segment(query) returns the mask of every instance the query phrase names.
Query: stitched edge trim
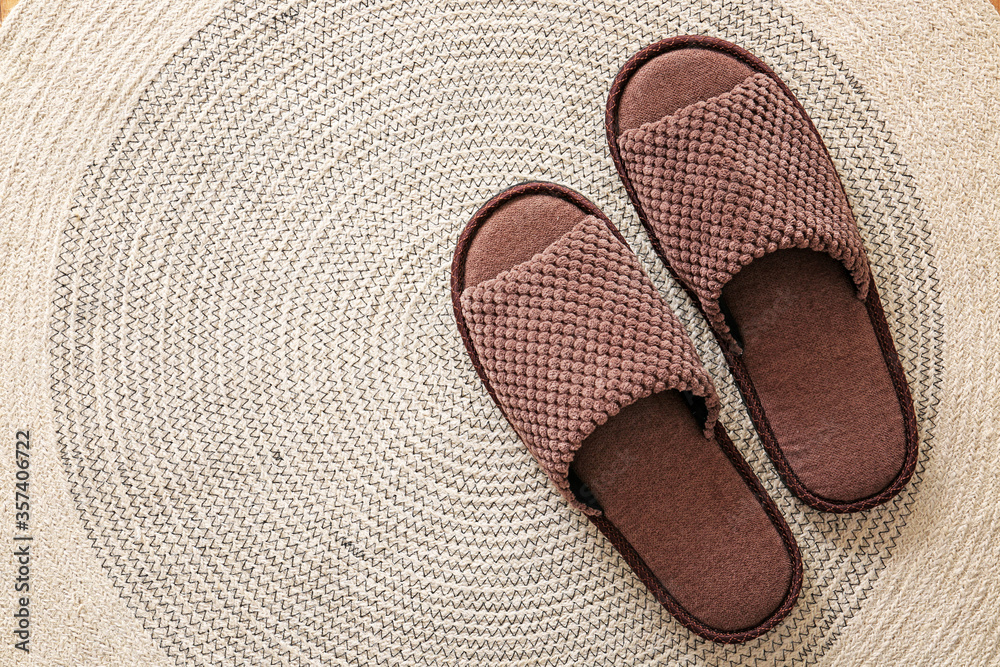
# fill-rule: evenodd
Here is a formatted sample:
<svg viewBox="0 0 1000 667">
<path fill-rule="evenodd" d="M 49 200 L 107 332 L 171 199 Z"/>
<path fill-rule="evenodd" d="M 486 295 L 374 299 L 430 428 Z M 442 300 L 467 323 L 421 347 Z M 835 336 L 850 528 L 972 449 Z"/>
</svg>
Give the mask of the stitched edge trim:
<svg viewBox="0 0 1000 667">
<path fill-rule="evenodd" d="M 735 58 L 753 69 L 770 77 L 792 101 L 806 120 L 829 158 L 829 151 L 807 112 L 786 84 L 763 61 L 739 46 L 715 37 L 699 35 L 689 35 L 665 39 L 644 48 L 629 59 L 614 80 L 609 93 L 605 116 L 605 129 L 612 158 L 621 180 L 656 253 L 705 318 L 721 348 L 765 449 L 781 478 L 792 493 L 808 505 L 818 510 L 839 513 L 863 511 L 884 503 L 899 493 L 909 482 L 915 469 L 918 452 L 918 438 L 915 411 L 907 382 L 885 317 L 872 272 L 865 304 L 896 393 L 903 417 L 906 440 L 903 466 L 894 481 L 880 492 L 858 500 L 845 503 L 831 500 L 815 494 L 804 485 L 791 468 L 775 437 L 755 388 L 745 367 L 720 333 L 713 327 L 697 295 L 673 269 L 638 198 L 638 194 L 627 175 L 618 143 L 617 112 L 625 86 L 632 76 L 651 59 L 668 52 L 685 48 L 702 48 L 722 52 Z M 846 191 L 838 173 L 838 183 L 843 197 L 847 199 Z"/>
</svg>

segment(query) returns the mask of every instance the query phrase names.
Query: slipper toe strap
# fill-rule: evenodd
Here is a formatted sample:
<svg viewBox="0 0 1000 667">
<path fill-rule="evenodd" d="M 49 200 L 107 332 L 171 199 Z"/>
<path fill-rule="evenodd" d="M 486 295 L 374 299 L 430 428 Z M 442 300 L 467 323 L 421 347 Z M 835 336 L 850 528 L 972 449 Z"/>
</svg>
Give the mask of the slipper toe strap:
<svg viewBox="0 0 1000 667">
<path fill-rule="evenodd" d="M 765 254 L 792 247 L 825 252 L 841 262 L 851 274 L 861 299 L 866 296 L 870 275 L 862 241 L 832 160 L 799 106 L 768 74 L 756 73 L 724 94 L 691 105 L 665 118 L 623 132 L 619 139 L 623 164 L 645 216 L 674 272 L 699 299 L 712 327 L 734 347 L 719 304 L 723 288 L 743 267 Z"/>
<path fill-rule="evenodd" d="M 682 326 L 643 271 L 634 253 L 599 219 L 590 215 L 541 253 L 487 281 L 466 289 L 461 296 L 463 315 L 485 375 L 505 415 L 554 484 L 572 505 L 591 515 L 600 512 L 581 503 L 570 491 L 568 469 L 583 440 L 597 427 L 639 399 L 669 389 L 688 391 L 705 399 L 709 414 L 706 431 L 711 431 L 718 412 L 718 400 L 712 384 Z"/>
</svg>

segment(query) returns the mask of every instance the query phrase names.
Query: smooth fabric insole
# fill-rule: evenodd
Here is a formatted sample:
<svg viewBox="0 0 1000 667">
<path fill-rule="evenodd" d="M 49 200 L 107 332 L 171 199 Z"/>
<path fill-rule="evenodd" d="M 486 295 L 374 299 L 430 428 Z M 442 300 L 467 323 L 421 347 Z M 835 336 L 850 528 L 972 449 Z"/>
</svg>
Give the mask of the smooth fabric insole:
<svg viewBox="0 0 1000 667">
<path fill-rule="evenodd" d="M 670 390 L 637 401 L 596 429 L 583 443 L 571 467 L 601 505 L 607 519 L 618 528 L 677 602 L 703 623 L 722 631 L 736 631 L 758 625 L 779 607 L 791 584 L 792 566 L 785 545 L 758 500 L 717 443 L 706 438 L 679 392 Z"/>
<path fill-rule="evenodd" d="M 886 489 L 898 476 L 904 463 L 906 444 L 903 414 L 864 302 L 857 298 L 855 287 L 844 267 L 828 255 L 810 250 L 791 249 L 768 254 L 747 266 L 723 289 L 723 300 L 738 328 L 743 347 L 742 359 L 762 404 L 776 440 L 798 479 L 813 493 L 830 501 L 848 502 L 862 499 Z"/>
</svg>

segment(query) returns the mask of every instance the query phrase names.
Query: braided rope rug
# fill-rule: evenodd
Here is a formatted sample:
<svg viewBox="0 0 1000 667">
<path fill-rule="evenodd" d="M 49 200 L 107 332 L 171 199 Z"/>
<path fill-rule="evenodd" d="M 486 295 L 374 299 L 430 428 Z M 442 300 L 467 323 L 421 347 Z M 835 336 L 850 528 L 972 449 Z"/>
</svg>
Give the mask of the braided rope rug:
<svg viewBox="0 0 1000 667">
<path fill-rule="evenodd" d="M 999 297 L 987 285 L 998 278 L 997 177 L 984 175 L 959 193 L 939 179 L 971 171 L 986 156 L 997 125 L 997 23 L 973 6 L 950 9 L 949 25 L 983 60 L 968 67 L 969 115 L 953 114 L 936 137 L 900 112 L 907 100 L 890 100 L 902 73 L 938 82 L 940 62 L 876 60 L 863 43 L 845 55 L 828 44 L 850 43 L 850 14 L 887 21 L 876 34 L 896 36 L 890 18 L 860 4 L 838 10 L 845 23 L 831 25 L 800 3 L 804 19 L 769 0 L 660 2 L 318 2 L 189 1 L 157 17 L 151 8 L 118 10 L 119 24 L 89 26 L 119 47 L 82 87 L 95 112 L 65 110 L 66 68 L 0 80 L 45 122 L 91 132 L 92 139 L 56 135 L 35 165 L 24 147 L 0 149 L 0 165 L 26 188 L 0 205 L 7 247 L 22 247 L 0 271 L 12 325 L 0 341 L 13 360 L 1 372 L 6 382 L 3 438 L 20 428 L 32 431 L 36 599 L 33 653 L 38 664 L 238 664 L 741 665 L 880 664 L 990 663 L 997 650 L 997 629 L 982 624 L 996 612 L 997 548 L 989 539 L 1000 454 L 992 445 L 1000 371 L 997 360 L 979 361 Z M 693 337 L 724 401 L 721 419 L 780 507 L 804 551 L 805 581 L 798 606 L 776 630 L 747 644 L 720 646 L 691 635 L 666 613 L 583 515 L 567 508 L 490 400 L 465 353 L 451 315 L 448 269 L 457 235 L 474 211 L 501 188 L 531 179 L 556 181 L 585 193 L 615 221 Z M 802 101 L 830 149 L 857 217 L 914 397 L 922 449 L 913 484 L 886 506 L 856 516 L 817 513 L 789 495 L 766 458 L 708 327 L 654 255 L 613 169 L 604 138 L 603 109 L 608 85 L 629 54 L 662 36 L 707 33 L 739 43 L 773 67 Z M 33 0 L 0 31 L 0 63 L 25 53 L 62 63 L 82 47 L 67 34 L 81 25 Z M 63 21 L 48 46 L 31 42 L 30 23 L 53 13 Z M 35 76 L 45 109 L 16 86 Z M 1 536 L 11 544 L 14 509 L 5 507 Z M 0 664 L 26 657 L 3 645 Z M 15 106 L 0 101 L 0 119 L 14 116 Z"/>
</svg>

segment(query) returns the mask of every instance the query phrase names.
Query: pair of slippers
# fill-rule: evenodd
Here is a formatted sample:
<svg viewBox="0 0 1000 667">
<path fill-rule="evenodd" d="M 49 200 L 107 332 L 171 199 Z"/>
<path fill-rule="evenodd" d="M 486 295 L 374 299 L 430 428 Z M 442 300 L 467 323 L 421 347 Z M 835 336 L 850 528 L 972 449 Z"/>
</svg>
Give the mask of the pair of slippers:
<svg viewBox="0 0 1000 667">
<path fill-rule="evenodd" d="M 615 225 L 585 197 L 553 183 L 525 183 L 498 194 L 475 215 L 460 237 L 452 269 L 452 296 L 459 330 L 476 369 L 494 400 L 560 492 L 604 533 L 651 592 L 686 628 L 713 641 L 744 642 L 773 628 L 792 609 L 802 585 L 802 558 L 786 522 L 718 420 L 720 399 L 680 321 L 658 293 Z M 889 500 L 906 485 L 916 465 L 917 441 L 915 412 L 853 215 L 831 158 L 806 112 L 774 72 L 746 50 L 712 37 L 680 37 L 659 42 L 634 55 L 612 83 L 605 124 L 614 164 L 657 253 L 699 307 L 716 336 L 768 455 L 789 490 L 809 506 L 828 512 L 859 512 Z"/>
</svg>

